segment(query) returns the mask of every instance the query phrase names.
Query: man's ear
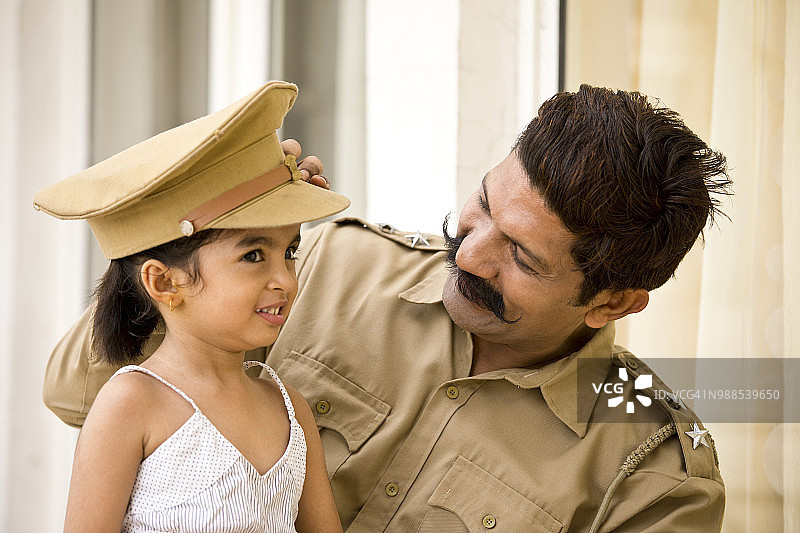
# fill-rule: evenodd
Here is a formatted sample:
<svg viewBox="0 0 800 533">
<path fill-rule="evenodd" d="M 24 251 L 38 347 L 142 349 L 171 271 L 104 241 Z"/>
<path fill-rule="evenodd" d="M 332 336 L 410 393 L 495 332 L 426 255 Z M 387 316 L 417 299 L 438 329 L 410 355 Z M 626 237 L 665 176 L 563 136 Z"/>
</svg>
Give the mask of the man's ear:
<svg viewBox="0 0 800 533">
<path fill-rule="evenodd" d="M 175 274 L 175 270 L 168 268 L 163 262 L 153 259 L 149 259 L 143 263 L 140 269 L 140 275 L 143 286 L 151 298 L 160 303 L 166 306 L 177 306 L 182 300 L 182 294 L 176 287 Z"/>
<path fill-rule="evenodd" d="M 626 289 L 626 290 L 615 292 L 608 295 L 604 303 L 600 303 L 591 308 L 585 315 L 585 322 L 587 326 L 597 329 L 606 325 L 609 321 L 613 321 L 621 318 L 629 314 L 636 313 L 644 309 L 649 302 L 649 293 L 643 289 Z"/>
</svg>

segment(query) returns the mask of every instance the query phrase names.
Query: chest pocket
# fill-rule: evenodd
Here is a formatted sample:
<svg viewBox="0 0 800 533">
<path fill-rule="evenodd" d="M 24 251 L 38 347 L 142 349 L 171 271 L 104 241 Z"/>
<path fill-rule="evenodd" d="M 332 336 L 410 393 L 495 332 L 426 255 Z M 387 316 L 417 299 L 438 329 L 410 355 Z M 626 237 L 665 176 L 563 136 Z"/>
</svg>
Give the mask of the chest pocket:
<svg viewBox="0 0 800 533">
<path fill-rule="evenodd" d="M 301 353 L 292 350 L 280 365 L 277 373 L 287 382 L 298 389 L 308 401 L 317 423 L 325 452 L 328 473 L 330 478 L 347 458 L 357 451 L 385 420 L 391 409 L 390 405 L 370 394 L 324 364 Z"/>
<path fill-rule="evenodd" d="M 429 533 L 445 531 L 461 531 L 470 533 L 491 531 L 499 533 L 504 532 L 558 533 L 563 531 L 563 525 L 534 503 L 464 457 L 460 455 L 428 500 L 431 507 L 418 531 L 420 533 Z"/>
</svg>

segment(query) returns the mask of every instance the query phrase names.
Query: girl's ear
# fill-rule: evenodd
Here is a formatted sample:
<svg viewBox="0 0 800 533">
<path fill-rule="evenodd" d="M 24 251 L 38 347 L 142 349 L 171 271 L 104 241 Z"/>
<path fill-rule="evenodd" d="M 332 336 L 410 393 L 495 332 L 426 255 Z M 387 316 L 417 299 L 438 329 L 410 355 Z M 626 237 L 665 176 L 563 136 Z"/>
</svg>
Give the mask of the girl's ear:
<svg viewBox="0 0 800 533">
<path fill-rule="evenodd" d="M 643 289 L 629 289 L 610 294 L 605 302 L 591 308 L 586 314 L 584 319 L 587 326 L 597 329 L 603 327 L 610 321 L 616 320 L 629 314 L 636 313 L 644 309 L 649 302 L 649 293 Z"/>
<path fill-rule="evenodd" d="M 181 303 L 183 296 L 177 287 L 178 285 L 175 280 L 176 270 L 168 268 L 165 264 L 160 261 L 153 259 L 149 259 L 143 263 L 140 269 L 140 275 L 143 286 L 151 298 L 163 305 L 173 308 Z"/>
</svg>

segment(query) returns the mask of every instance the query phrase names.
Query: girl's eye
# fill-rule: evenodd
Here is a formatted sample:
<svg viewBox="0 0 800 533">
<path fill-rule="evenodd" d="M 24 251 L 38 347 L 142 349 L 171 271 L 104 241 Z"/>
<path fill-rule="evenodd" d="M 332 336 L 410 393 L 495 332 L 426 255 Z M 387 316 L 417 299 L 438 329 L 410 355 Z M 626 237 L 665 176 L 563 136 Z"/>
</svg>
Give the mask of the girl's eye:
<svg viewBox="0 0 800 533">
<path fill-rule="evenodd" d="M 299 251 L 298 247 L 294 246 L 291 246 L 286 250 L 285 255 L 285 259 L 295 261 L 298 257 Z"/>
<path fill-rule="evenodd" d="M 247 262 L 258 262 L 263 261 L 263 253 L 259 250 L 252 250 L 244 255 L 241 259 Z"/>
</svg>

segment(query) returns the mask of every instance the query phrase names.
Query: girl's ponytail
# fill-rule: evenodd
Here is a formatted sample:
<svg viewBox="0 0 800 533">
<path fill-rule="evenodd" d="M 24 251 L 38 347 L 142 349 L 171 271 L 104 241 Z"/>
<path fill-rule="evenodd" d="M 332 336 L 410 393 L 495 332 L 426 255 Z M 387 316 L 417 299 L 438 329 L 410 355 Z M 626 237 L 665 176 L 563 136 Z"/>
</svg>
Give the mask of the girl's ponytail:
<svg viewBox="0 0 800 533">
<path fill-rule="evenodd" d="M 113 260 L 93 293 L 97 304 L 93 318 L 92 352 L 104 362 L 118 366 L 131 363 L 142 355 L 142 346 L 155 329 L 160 319 L 160 313 L 139 280 L 139 269 L 140 261 L 135 261 L 132 256 Z"/>
<path fill-rule="evenodd" d="M 107 270 L 100 280 L 93 294 L 96 306 L 92 324 L 93 328 L 92 351 L 101 361 L 118 366 L 135 362 L 142 356 L 142 347 L 161 320 L 161 314 L 140 280 L 140 268 L 149 258 L 161 261 L 168 268 L 179 268 L 186 272 L 191 284 L 197 284 L 201 279 L 197 252 L 202 246 L 212 243 L 228 230 L 210 228 L 189 237 L 182 237 L 142 252 L 111 261 Z"/>
</svg>

